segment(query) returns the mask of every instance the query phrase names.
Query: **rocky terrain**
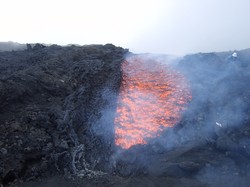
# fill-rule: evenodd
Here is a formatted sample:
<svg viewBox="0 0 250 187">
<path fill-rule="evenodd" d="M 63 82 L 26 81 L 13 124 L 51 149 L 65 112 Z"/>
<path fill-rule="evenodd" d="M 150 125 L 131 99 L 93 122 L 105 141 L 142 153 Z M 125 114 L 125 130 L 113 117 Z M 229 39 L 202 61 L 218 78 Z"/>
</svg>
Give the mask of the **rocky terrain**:
<svg viewBox="0 0 250 187">
<path fill-rule="evenodd" d="M 168 129 L 159 137 L 151 141 L 146 145 L 138 145 L 126 150 L 121 150 L 114 145 L 114 138 L 113 123 L 116 106 L 116 101 L 122 74 L 120 65 L 129 51 L 112 45 L 70 46 L 64 47 L 53 45 L 48 47 L 38 44 L 34 46 L 28 46 L 24 51 L 0 52 L 0 149 L 0 182 L 4 186 L 149 186 L 248 186 L 250 173 L 250 50 L 219 53 L 200 53 L 186 56 L 176 61 L 176 68 L 184 74 L 190 82 L 192 93 L 192 99 L 180 122 L 174 128 Z"/>
<path fill-rule="evenodd" d="M 122 49 L 109 44 L 102 46 L 95 45 L 91 46 L 79 47 L 74 46 L 68 47 L 61 47 L 55 45 L 48 47 L 38 44 L 31 49 L 22 51 L 4 52 L 0 53 L 0 68 L 1 72 L 0 79 L 0 120 L 1 124 L 0 129 L 0 143 L 1 147 L 0 158 L 0 181 L 5 185 L 12 182 L 16 179 L 29 180 L 39 177 L 48 176 L 56 174 L 79 173 L 86 174 L 86 172 L 91 175 L 91 171 L 97 168 L 104 170 L 108 169 L 107 165 L 111 149 L 113 146 L 113 138 L 112 134 L 106 139 L 93 132 L 92 126 L 100 117 L 102 110 L 108 106 L 111 111 L 115 109 L 114 103 L 117 91 L 119 87 L 121 75 L 120 65 L 127 50 Z"/>
</svg>

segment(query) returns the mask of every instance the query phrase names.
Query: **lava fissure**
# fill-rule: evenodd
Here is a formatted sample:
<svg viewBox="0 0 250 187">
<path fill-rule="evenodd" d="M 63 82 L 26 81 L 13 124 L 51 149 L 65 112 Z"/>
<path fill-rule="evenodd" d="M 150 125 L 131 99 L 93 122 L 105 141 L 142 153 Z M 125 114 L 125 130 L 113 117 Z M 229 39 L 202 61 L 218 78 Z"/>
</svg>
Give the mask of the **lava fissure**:
<svg viewBox="0 0 250 187">
<path fill-rule="evenodd" d="M 182 111 L 186 108 L 186 104 L 191 100 L 191 93 L 187 81 L 183 75 L 169 66 L 160 63 L 156 61 L 136 56 L 134 56 L 123 62 L 122 67 L 123 74 L 120 92 L 118 98 L 117 114 L 115 120 L 115 141 L 116 145 L 124 149 L 127 149 L 134 145 L 147 143 L 148 139 L 159 136 L 163 130 L 169 127 L 173 127 L 180 119 Z"/>
</svg>

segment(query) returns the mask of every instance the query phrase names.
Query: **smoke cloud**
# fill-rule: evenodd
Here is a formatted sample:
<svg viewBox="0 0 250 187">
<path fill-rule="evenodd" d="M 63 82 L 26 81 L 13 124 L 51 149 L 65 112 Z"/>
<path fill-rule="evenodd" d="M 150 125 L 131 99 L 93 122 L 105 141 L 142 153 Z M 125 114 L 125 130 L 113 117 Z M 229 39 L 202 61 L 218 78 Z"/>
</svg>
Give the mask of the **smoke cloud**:
<svg viewBox="0 0 250 187">
<path fill-rule="evenodd" d="M 173 127 L 168 127 L 152 138 L 146 138 L 146 143 L 134 145 L 128 149 L 123 149 L 115 144 L 115 119 L 117 116 L 117 109 L 118 93 L 112 90 L 102 90 L 101 95 L 109 104 L 103 110 L 102 115 L 93 127 L 93 132 L 100 136 L 106 137 L 106 143 L 112 147 L 110 154 L 109 162 L 111 170 L 123 176 L 131 176 L 140 174 L 154 176 L 183 177 L 190 177 L 194 180 L 198 181 L 202 184 L 217 186 L 227 184 L 228 186 L 238 184 L 243 186 L 247 184 L 245 176 L 250 175 L 249 169 L 250 153 L 249 139 L 250 129 L 246 126 L 249 122 L 250 86 L 248 82 L 250 75 L 247 51 L 234 51 L 236 52 L 214 53 L 202 53 L 180 57 L 145 54 L 139 57 L 148 63 L 143 64 L 148 71 L 154 73 L 154 66 L 149 62 L 152 60 L 160 64 L 163 64 L 162 68 L 168 68 L 178 72 L 185 77 L 187 82 L 179 87 L 184 89 L 188 84 L 193 98 L 189 102 L 185 104 L 185 109 L 181 111 L 181 117 Z M 139 69 L 132 69 L 130 73 L 135 73 Z M 157 101 L 154 95 L 151 100 Z M 228 179 L 232 179 L 232 183 L 227 182 Z M 159 110 L 164 106 L 158 106 Z M 181 95 L 177 95 L 180 100 Z M 139 101 L 134 100 L 135 104 Z M 127 57 L 130 58 L 132 54 Z"/>
</svg>

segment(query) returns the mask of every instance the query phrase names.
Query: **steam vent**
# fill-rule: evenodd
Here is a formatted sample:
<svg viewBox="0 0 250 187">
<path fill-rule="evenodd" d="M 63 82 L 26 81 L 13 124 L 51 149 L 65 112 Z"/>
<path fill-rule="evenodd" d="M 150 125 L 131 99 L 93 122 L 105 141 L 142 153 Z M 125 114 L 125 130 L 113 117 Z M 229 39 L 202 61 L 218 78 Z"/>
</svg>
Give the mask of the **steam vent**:
<svg viewBox="0 0 250 187">
<path fill-rule="evenodd" d="M 117 115 L 115 119 L 115 144 L 125 149 L 127 149 L 134 145 L 141 144 L 146 144 L 148 139 L 149 140 L 160 135 L 163 130 L 167 128 L 172 127 L 179 121 L 183 110 L 185 109 L 187 102 L 191 100 L 191 95 L 188 83 L 184 76 L 179 72 L 175 70 L 170 66 L 162 64 L 153 59 L 141 56 L 132 56 L 122 63 L 122 83 L 119 94 L 118 100 Z"/>
<path fill-rule="evenodd" d="M 177 187 L 181 186 L 192 187 L 228 186 L 249 187 L 250 181 L 250 49 L 217 53 L 198 53 L 176 58 L 172 56 L 147 54 L 139 55 L 133 54 L 126 49 L 109 44 L 104 45 L 68 46 L 33 44 L 20 44 L 18 48 L 7 43 L 8 49 L 0 41 L 0 187 L 45 187 L 49 186 L 76 187 L 88 186 L 109 187 L 156 187 Z"/>
</svg>

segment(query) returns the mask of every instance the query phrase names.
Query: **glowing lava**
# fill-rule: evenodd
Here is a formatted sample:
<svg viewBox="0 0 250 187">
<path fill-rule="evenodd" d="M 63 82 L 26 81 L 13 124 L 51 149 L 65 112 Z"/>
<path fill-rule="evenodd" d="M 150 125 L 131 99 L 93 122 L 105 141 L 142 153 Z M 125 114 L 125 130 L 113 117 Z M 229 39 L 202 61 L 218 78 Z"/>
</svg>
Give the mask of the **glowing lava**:
<svg viewBox="0 0 250 187">
<path fill-rule="evenodd" d="M 115 144 L 125 149 L 127 149 L 136 144 L 146 144 L 148 139 L 153 138 L 160 135 L 161 132 L 168 127 L 174 126 L 180 119 L 182 111 L 185 109 L 186 105 L 191 99 L 191 95 L 187 81 L 183 75 L 167 65 L 163 65 L 156 61 L 136 56 L 134 56 L 123 62 L 122 67 L 123 74 L 122 83 L 118 99 L 117 115 L 115 119 Z"/>
</svg>

